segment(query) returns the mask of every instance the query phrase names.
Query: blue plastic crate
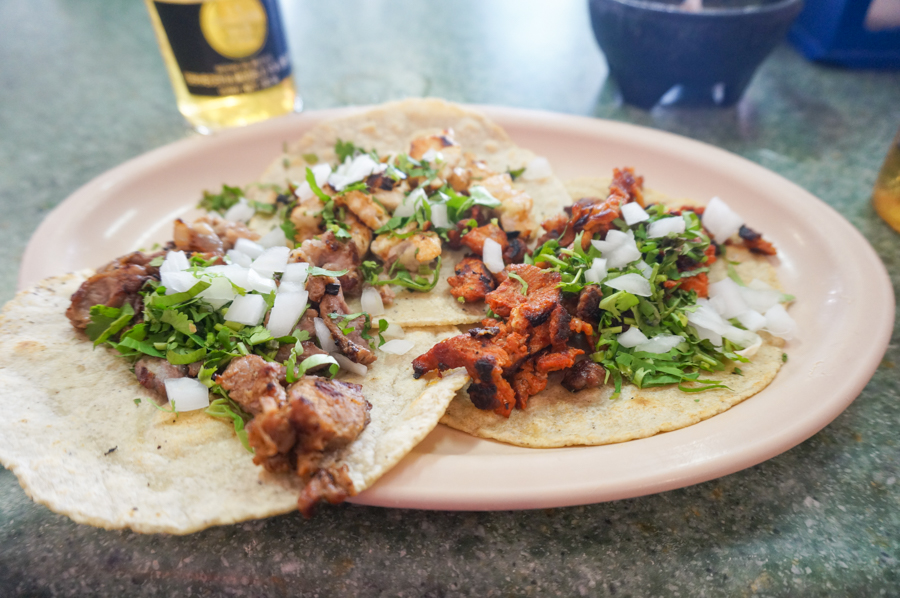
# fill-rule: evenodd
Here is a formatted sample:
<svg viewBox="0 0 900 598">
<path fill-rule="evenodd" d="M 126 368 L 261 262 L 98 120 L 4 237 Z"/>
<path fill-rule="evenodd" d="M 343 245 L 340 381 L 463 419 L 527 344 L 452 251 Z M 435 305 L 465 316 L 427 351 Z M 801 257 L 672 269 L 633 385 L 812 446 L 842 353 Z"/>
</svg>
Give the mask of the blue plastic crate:
<svg viewBox="0 0 900 598">
<path fill-rule="evenodd" d="M 879 20 L 883 27 L 885 11 L 900 10 L 900 0 L 806 0 L 804 7 L 788 34 L 789 40 L 803 55 L 812 60 L 827 62 L 854 68 L 900 68 L 900 26 L 893 26 L 890 16 L 886 20 L 891 26 L 877 29 Z M 882 15 L 881 19 L 876 18 L 878 14 Z"/>
</svg>

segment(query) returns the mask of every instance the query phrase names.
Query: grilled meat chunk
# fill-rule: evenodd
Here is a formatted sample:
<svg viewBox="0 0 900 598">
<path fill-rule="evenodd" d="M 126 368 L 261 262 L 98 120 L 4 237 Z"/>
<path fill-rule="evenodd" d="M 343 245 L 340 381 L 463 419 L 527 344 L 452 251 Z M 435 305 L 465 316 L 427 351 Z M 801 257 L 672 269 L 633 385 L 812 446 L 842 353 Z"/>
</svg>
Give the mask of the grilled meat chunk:
<svg viewBox="0 0 900 598">
<path fill-rule="evenodd" d="M 598 324 L 602 314 L 599 305 L 602 298 L 602 293 L 600 285 L 594 284 L 584 286 L 578 297 L 577 307 L 574 315 L 584 321 L 596 325 Z"/>
<path fill-rule="evenodd" d="M 495 290 L 487 294 L 485 300 L 495 313 L 509 319 L 505 323 L 490 319 L 482 321 L 482 328 L 474 328 L 466 334 L 444 340 L 413 361 L 414 375 L 417 379 L 430 370 L 443 371 L 464 366 L 474 381 L 468 389 L 469 397 L 477 408 L 493 410 L 500 415 L 508 416 L 514 407 L 525 408 L 527 397 L 546 387 L 546 372 L 571 366 L 579 350 L 565 347 L 571 332 L 572 318 L 561 304 L 561 293 L 556 287 L 560 279 L 560 274 L 527 265 L 511 265 L 509 269 L 528 283 L 527 295 L 522 295 L 522 283 L 510 277 Z M 553 348 L 529 364 L 526 360 L 548 349 Z"/>
<path fill-rule="evenodd" d="M 339 285 L 334 294 L 330 294 L 327 288 L 319 303 L 319 312 L 332 337 L 343 354 L 351 360 L 364 365 L 368 365 L 376 361 L 377 357 L 362 335 L 365 324 L 365 316 L 359 316 L 349 321 L 341 317 L 351 312 L 345 301 L 341 287 Z M 353 328 L 347 335 L 342 331 L 348 328 Z"/>
<path fill-rule="evenodd" d="M 254 415 L 283 406 L 287 402 L 284 387 L 286 370 L 283 365 L 266 361 L 257 355 L 247 355 L 235 359 L 230 362 L 223 374 L 217 376 L 217 381 L 228 393 L 230 398 L 240 405 L 243 410 Z"/>
<path fill-rule="evenodd" d="M 489 223 L 473 229 L 461 237 L 460 242 L 467 247 L 478 256 L 482 256 L 485 241 L 489 238 L 498 243 L 504 251 L 508 247 L 509 243 L 507 235 L 500 227 L 493 223 Z"/>
<path fill-rule="evenodd" d="M 457 298 L 462 298 L 467 303 L 483 301 L 487 293 L 491 292 L 496 288 L 497 284 L 493 276 L 482 261 L 476 257 L 469 256 L 464 258 L 455 266 L 455 275 L 447 279 L 451 287 L 450 294 Z"/>
<path fill-rule="evenodd" d="M 308 483 L 298 500 L 298 507 L 305 516 L 311 516 L 313 505 L 321 499 L 338 502 L 355 493 L 346 471 L 327 466 L 328 457 L 341 450 L 358 437 L 369 422 L 370 405 L 363 396 L 361 386 L 313 376 L 306 376 L 288 388 L 286 402 L 276 407 L 266 407 L 248 426 L 248 440 L 255 451 L 254 462 L 272 472 L 294 472 Z"/>
<path fill-rule="evenodd" d="M 738 233 L 744 244 L 750 251 L 754 253 L 772 256 L 777 255 L 777 251 L 773 245 L 768 241 L 762 238 L 761 234 L 742 224 Z"/>
<path fill-rule="evenodd" d="M 142 260 L 143 255 L 130 254 L 106 265 L 84 282 L 72 296 L 66 315 L 75 328 L 84 329 L 91 323 L 90 310 L 93 305 L 104 305 L 118 308 L 123 306 L 126 302 L 131 303 L 137 314 L 144 308 L 139 292 L 147 279 L 158 276 L 158 269 L 137 263 Z"/>
<path fill-rule="evenodd" d="M 596 388 L 602 385 L 605 380 L 606 372 L 603 367 L 589 360 L 583 360 L 573 365 L 566 373 L 562 381 L 562 386 L 572 392 L 574 392 L 588 388 Z"/>
<path fill-rule="evenodd" d="M 189 366 L 172 364 L 165 359 L 156 357 L 144 356 L 137 361 L 134 366 L 134 370 L 136 377 L 140 384 L 149 389 L 156 392 L 161 398 L 168 399 L 165 387 L 165 380 L 170 379 L 189 377 Z"/>
<path fill-rule="evenodd" d="M 334 200 L 335 206 L 346 206 L 349 210 L 355 214 L 357 218 L 369 228 L 374 230 L 379 228 L 388 222 L 390 216 L 385 209 L 373 201 L 371 196 L 360 191 L 349 191 L 349 192 L 337 195 Z"/>
<path fill-rule="evenodd" d="M 303 262 L 332 271 L 341 271 L 347 269 L 346 273 L 339 277 L 343 290 L 349 294 L 361 293 L 361 275 L 359 271 L 360 259 L 355 242 L 351 240 L 344 242 L 338 241 L 331 230 L 316 238 L 312 238 L 305 241 L 292 254 L 291 261 Z"/>
<path fill-rule="evenodd" d="M 606 235 L 613 221 L 621 216 L 621 205 L 634 201 L 643 206 L 642 177 L 635 175 L 632 167 L 622 169 L 614 169 L 612 182 L 608 194 L 605 198 L 587 197 L 578 200 L 569 208 L 565 208 L 571 217 L 565 221 L 559 216 L 547 220 L 542 225 L 547 233 L 537 242 L 540 244 L 550 239 L 558 239 L 560 246 L 568 246 L 573 242 L 578 232 L 585 231 L 582 240 L 582 248 L 587 249 L 594 234 Z"/>
</svg>

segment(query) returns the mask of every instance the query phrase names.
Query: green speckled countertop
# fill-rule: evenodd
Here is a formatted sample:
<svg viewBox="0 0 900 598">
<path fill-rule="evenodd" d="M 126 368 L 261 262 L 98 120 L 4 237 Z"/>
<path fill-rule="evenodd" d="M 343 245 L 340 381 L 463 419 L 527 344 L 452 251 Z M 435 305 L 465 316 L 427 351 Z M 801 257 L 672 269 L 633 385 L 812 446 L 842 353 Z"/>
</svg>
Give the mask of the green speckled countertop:
<svg viewBox="0 0 900 598">
<path fill-rule="evenodd" d="M 900 595 L 900 459 L 897 437 L 900 352 L 892 343 L 880 368 L 857 400 L 827 428 L 785 454 L 725 478 L 658 495 L 589 506 L 525 512 L 430 512 L 349 506 L 323 508 L 312 522 L 295 515 L 209 530 L 186 537 L 148 536 L 81 526 L 30 501 L 9 471 L 0 470 L 0 595 L 55 596 L 207 595 L 400 596 L 895 596 Z M 900 73 L 845 70 L 808 63 L 785 44 L 760 69 L 741 104 L 731 110 L 638 110 L 622 105 L 590 32 L 585 2 L 447 1 L 316 2 L 284 0 L 284 12 L 299 86 L 307 109 L 376 102 L 412 95 L 434 95 L 456 101 L 529 107 L 631 122 L 703 140 L 741 155 L 787 177 L 841 211 L 872 243 L 896 283 L 900 282 L 900 237 L 879 220 L 869 204 L 871 186 L 900 119 Z M 42 217 L 76 188 L 120 162 L 190 134 L 179 117 L 143 3 L 133 0 L 0 1 L 0 300 L 11 299 L 23 248 Z"/>
</svg>

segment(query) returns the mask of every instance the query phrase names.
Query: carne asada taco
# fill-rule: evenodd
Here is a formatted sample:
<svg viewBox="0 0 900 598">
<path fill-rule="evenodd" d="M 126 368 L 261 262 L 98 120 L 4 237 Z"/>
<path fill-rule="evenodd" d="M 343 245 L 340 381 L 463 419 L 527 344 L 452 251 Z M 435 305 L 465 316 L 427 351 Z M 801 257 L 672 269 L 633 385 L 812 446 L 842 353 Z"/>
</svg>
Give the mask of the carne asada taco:
<svg viewBox="0 0 900 598">
<path fill-rule="evenodd" d="M 0 459 L 34 500 L 79 522 L 112 529 L 125 528 L 147 533 L 188 533 L 209 527 L 288 512 L 300 506 L 310 508 L 319 499 L 337 501 L 364 490 L 415 446 L 436 424 L 451 397 L 467 380 L 462 372 L 430 385 L 407 376 L 408 362 L 403 356 L 380 353 L 364 377 L 345 372 L 334 378 L 305 375 L 284 388 L 277 378 L 285 374 L 284 366 L 266 362 L 254 353 L 231 361 L 220 381 L 229 390 L 230 402 L 220 396 L 205 410 L 173 411 L 170 403 L 160 407 L 158 394 L 141 384 L 114 349 L 93 346 L 63 315 L 90 273 L 55 277 L 21 293 L 5 307 L 0 318 L 0 397 L 5 415 L 0 422 Z M 275 400 L 274 409 L 260 409 L 257 435 L 251 422 L 249 439 L 265 469 L 254 466 L 254 457 L 235 435 L 236 401 L 249 411 L 256 410 L 243 397 L 255 394 L 258 401 Z M 168 369 L 169 381 L 193 381 L 183 367 L 144 355 L 135 366 L 161 385 Z M 404 339 L 419 353 L 456 331 L 445 327 L 407 331 Z M 294 472 L 280 473 L 288 463 L 295 471 L 304 461 L 313 472 L 304 480 Z"/>
<path fill-rule="evenodd" d="M 504 281 L 485 297 L 492 316 L 462 335 L 443 341 L 413 361 L 415 376 L 464 366 L 474 382 L 457 396 L 440 422 L 474 435 L 528 447 L 594 445 L 626 441 L 688 426 L 722 412 L 760 391 L 771 382 L 783 362 L 782 339 L 790 339 L 794 326 L 781 304 L 792 299 L 780 291 L 770 257 L 776 250 L 718 199 L 705 208 L 643 192 L 642 179 L 628 169 L 616 171 L 612 182 L 582 178 L 567 185 L 576 201 L 565 213 L 541 223 L 546 232 L 525 264 L 510 264 Z"/>
</svg>

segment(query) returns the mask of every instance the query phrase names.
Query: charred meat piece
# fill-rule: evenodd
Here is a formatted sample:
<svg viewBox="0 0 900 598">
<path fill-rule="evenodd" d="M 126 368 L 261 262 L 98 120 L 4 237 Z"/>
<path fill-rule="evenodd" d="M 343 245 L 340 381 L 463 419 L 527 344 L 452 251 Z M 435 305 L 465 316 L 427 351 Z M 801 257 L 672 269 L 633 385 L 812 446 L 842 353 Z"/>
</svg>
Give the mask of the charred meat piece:
<svg viewBox="0 0 900 598">
<path fill-rule="evenodd" d="M 487 224 L 473 229 L 461 237 L 460 242 L 474 252 L 477 256 L 482 256 L 485 240 L 489 238 L 498 243 L 504 251 L 508 247 L 509 243 L 507 235 L 500 227 L 492 223 Z"/>
<path fill-rule="evenodd" d="M 523 262 L 528 250 L 527 246 L 523 240 L 517 236 L 508 238 L 509 245 L 502 251 L 505 264 L 518 264 Z"/>
<path fill-rule="evenodd" d="M 450 291 L 451 295 L 468 303 L 483 301 L 487 293 L 491 292 L 496 288 L 497 284 L 493 276 L 482 261 L 476 257 L 470 256 L 464 258 L 455 266 L 455 275 L 447 279 L 451 287 Z"/>
<path fill-rule="evenodd" d="M 306 262 L 318 267 L 334 271 L 349 270 L 345 274 L 339 277 L 343 290 L 349 294 L 361 292 L 361 275 L 359 271 L 360 258 L 354 241 L 341 242 L 337 240 L 333 232 L 329 231 L 316 238 L 308 239 L 302 243 L 299 249 L 295 250 L 292 256 L 292 261 Z"/>
<path fill-rule="evenodd" d="M 373 200 L 371 196 L 360 191 L 349 191 L 335 197 L 334 202 L 336 206 L 346 206 L 349 210 L 355 214 L 357 218 L 369 228 L 374 230 L 379 228 L 388 222 L 390 216 L 386 210 L 375 202 Z"/>
<path fill-rule="evenodd" d="M 173 237 L 176 248 L 183 251 L 192 252 L 210 253 L 220 255 L 225 253 L 224 244 L 210 224 L 199 220 L 190 225 L 179 218 L 174 221 L 174 232 Z"/>
<path fill-rule="evenodd" d="M 266 361 L 257 355 L 247 355 L 232 360 L 224 372 L 215 379 L 228 393 L 230 398 L 240 405 L 243 410 L 251 414 L 256 415 L 264 411 L 275 409 L 285 404 L 286 398 L 283 386 L 286 371 L 283 365 Z"/>
<path fill-rule="evenodd" d="M 621 217 L 621 206 L 630 202 L 637 202 L 643 206 L 643 195 L 642 190 L 643 178 L 635 175 L 632 168 L 613 170 L 613 179 L 606 198 L 594 197 L 579 198 L 568 210 L 571 216 L 564 225 L 560 216 L 545 221 L 542 225 L 547 232 L 538 242 L 556 238 L 561 246 L 568 246 L 573 242 L 578 232 L 584 231 L 581 244 L 584 249 L 588 247 L 593 236 L 599 234 L 605 236 L 615 219 Z"/>
<path fill-rule="evenodd" d="M 572 392 L 574 392 L 588 388 L 596 388 L 600 386 L 604 383 L 606 372 L 603 367 L 589 360 L 583 360 L 572 366 L 566 373 L 562 382 L 563 387 Z"/>
<path fill-rule="evenodd" d="M 75 328 L 84 329 L 91 323 L 90 310 L 93 305 L 104 305 L 117 308 L 121 307 L 127 302 L 132 304 L 136 313 L 140 313 L 143 305 L 139 292 L 146 281 L 158 273 L 158 269 L 151 269 L 147 266 L 117 261 L 103 267 L 99 272 L 87 279 L 71 297 L 71 303 L 66 312 L 67 317 Z"/>
<path fill-rule="evenodd" d="M 316 504 L 323 500 L 333 504 L 339 504 L 356 493 L 351 480 L 348 475 L 346 465 L 336 467 L 321 469 L 309 479 L 301 491 L 298 501 L 298 509 L 303 516 L 308 519 L 314 514 Z"/>
<path fill-rule="evenodd" d="M 594 325 L 598 324 L 602 314 L 599 305 L 602 298 L 602 293 L 600 285 L 594 284 L 584 286 L 578 297 L 577 307 L 574 315 L 578 318 Z"/>
<path fill-rule="evenodd" d="M 365 323 L 365 316 L 359 316 L 349 321 L 341 317 L 350 313 L 340 286 L 335 294 L 330 294 L 327 288 L 319 303 L 319 312 L 332 337 L 342 353 L 352 361 L 368 366 L 378 358 L 362 336 Z M 350 332 L 345 334 L 343 329 L 352 328 Z"/>
<path fill-rule="evenodd" d="M 134 366 L 134 371 L 137 379 L 140 384 L 149 389 L 156 392 L 161 398 L 168 399 L 165 387 L 165 380 L 170 379 L 189 377 L 189 366 L 172 364 L 165 359 L 156 357 L 144 356 L 137 361 Z"/>
<path fill-rule="evenodd" d="M 443 371 L 464 366 L 473 381 L 469 388 L 469 396 L 477 408 L 487 410 L 493 410 L 499 414 L 508 416 L 516 402 L 514 392 L 508 381 L 503 378 L 503 369 L 512 366 L 510 357 L 501 345 L 493 343 L 493 336 L 489 333 L 479 335 L 479 329 L 472 329 L 469 333 L 450 338 L 440 342 L 427 352 L 413 360 L 414 377 L 418 379 L 429 371 L 436 370 Z"/>
<path fill-rule="evenodd" d="M 777 251 L 771 243 L 762 238 L 761 234 L 742 224 L 738 233 L 744 244 L 750 251 L 754 253 L 772 256 L 777 255 Z"/>
<path fill-rule="evenodd" d="M 248 440 L 255 451 L 254 462 L 275 473 L 293 471 L 308 483 L 298 499 L 298 507 L 305 516 L 311 516 L 314 505 L 322 499 L 337 503 L 356 492 L 345 471 L 334 467 L 322 467 L 329 456 L 342 449 L 357 438 L 369 422 L 370 405 L 363 396 L 361 386 L 313 376 L 305 376 L 287 389 L 287 402 L 277 407 L 268 408 L 254 418 L 248 427 Z"/>
<path fill-rule="evenodd" d="M 506 269 L 510 272 L 514 273 L 524 280 L 527 285 L 527 296 L 522 293 L 522 283 L 511 277 L 501 283 L 497 289 L 487 295 L 485 299 L 492 311 L 504 318 L 508 317 L 510 326 L 514 330 L 520 330 L 529 326 L 535 327 L 547 321 L 556 306 L 560 308 L 561 294 L 557 286 L 561 279 L 559 273 L 541 269 L 534 266 L 522 264 L 513 264 Z"/>
<path fill-rule="evenodd" d="M 555 362 L 548 361 L 538 369 L 523 365 L 529 357 L 552 347 L 554 352 L 564 352 L 570 335 L 571 317 L 561 304 L 561 293 L 556 287 L 560 279 L 559 273 L 541 270 L 531 265 L 512 265 L 509 269 L 528 283 L 527 295 L 522 295 L 522 285 L 516 279 L 508 278 L 494 291 L 487 294 L 486 300 L 494 312 L 509 318 L 506 323 L 486 318 L 482 323 L 484 327 L 472 329 L 466 334 L 444 340 L 413 361 L 414 375 L 417 379 L 432 369 L 442 371 L 464 366 L 474 381 L 468 389 L 469 396 L 475 406 L 507 417 L 516 405 L 524 405 L 531 393 L 529 389 L 542 388 L 546 385 L 546 371 L 553 371 Z M 562 358 L 566 368 L 572 363 Z M 515 377 L 524 366 L 525 372 Z"/>
<path fill-rule="evenodd" d="M 222 249 L 226 251 L 233 248 L 240 238 L 255 240 L 259 239 L 260 235 L 250 229 L 242 222 L 233 221 L 227 220 L 214 214 L 208 214 L 194 221 L 192 228 L 196 229 L 198 223 L 204 223 L 210 226 L 215 234 L 222 242 Z"/>
</svg>

